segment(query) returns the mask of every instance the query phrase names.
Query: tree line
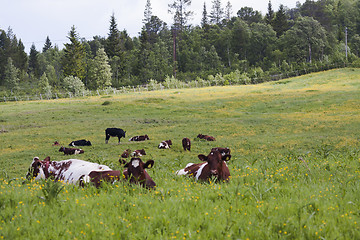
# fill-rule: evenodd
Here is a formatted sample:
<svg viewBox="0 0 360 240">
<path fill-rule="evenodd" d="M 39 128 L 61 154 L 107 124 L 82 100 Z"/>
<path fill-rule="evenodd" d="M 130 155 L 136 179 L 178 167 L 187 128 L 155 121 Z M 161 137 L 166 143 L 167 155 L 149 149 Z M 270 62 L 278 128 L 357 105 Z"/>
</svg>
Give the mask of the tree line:
<svg viewBox="0 0 360 240">
<path fill-rule="evenodd" d="M 189 24 L 193 12 L 188 10 L 191 5 L 191 0 L 174 0 L 167 8 L 174 18 L 171 27 L 152 13 L 151 0 L 147 0 L 144 10 L 143 26 L 138 37 L 130 37 L 126 30 L 119 31 L 114 13 L 110 17 L 109 31 L 106 37 L 94 36 L 92 40 L 87 40 L 78 35 L 75 25 L 70 30 L 68 36 L 69 42 L 61 49 L 52 43 L 48 36 L 41 51 L 32 44 L 29 54 L 25 53 L 23 43 L 12 31 L 10 26 L 7 31 L 0 29 L 0 89 L 4 95 L 16 92 L 51 94 L 65 90 L 74 93 L 82 91 L 140 85 L 150 83 L 160 83 L 170 79 L 183 82 L 198 81 L 210 81 L 223 76 L 228 77 L 221 84 L 226 84 L 230 81 L 245 83 L 252 79 L 314 67 L 321 70 L 324 65 L 338 64 L 343 65 L 349 63 L 360 66 L 360 0 L 322 0 L 314 1 L 308 0 L 303 4 L 298 3 L 295 8 L 290 9 L 283 5 L 274 11 L 270 0 L 267 4 L 267 13 L 264 15 L 250 7 L 244 7 L 238 10 L 234 16 L 230 0 L 223 6 L 221 0 L 213 0 L 210 8 L 204 2 L 201 22 L 196 27 Z"/>
</svg>

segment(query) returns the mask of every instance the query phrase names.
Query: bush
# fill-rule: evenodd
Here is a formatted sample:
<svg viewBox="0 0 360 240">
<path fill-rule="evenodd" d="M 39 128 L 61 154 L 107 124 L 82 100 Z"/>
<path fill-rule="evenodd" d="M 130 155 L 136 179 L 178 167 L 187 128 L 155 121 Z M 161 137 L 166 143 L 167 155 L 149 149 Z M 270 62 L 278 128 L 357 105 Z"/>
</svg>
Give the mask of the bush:
<svg viewBox="0 0 360 240">
<path fill-rule="evenodd" d="M 77 77 L 71 76 L 66 76 L 63 81 L 64 85 L 64 88 L 68 91 L 72 93 L 76 96 L 78 96 L 84 92 L 85 90 L 85 86 L 83 82 Z"/>
</svg>

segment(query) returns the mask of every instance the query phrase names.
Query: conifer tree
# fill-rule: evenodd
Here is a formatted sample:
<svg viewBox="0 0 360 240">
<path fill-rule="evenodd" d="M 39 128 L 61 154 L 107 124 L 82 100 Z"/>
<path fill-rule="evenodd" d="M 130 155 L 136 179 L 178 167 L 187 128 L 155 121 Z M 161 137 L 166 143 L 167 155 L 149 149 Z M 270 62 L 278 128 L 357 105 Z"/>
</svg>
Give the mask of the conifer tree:
<svg viewBox="0 0 360 240">
<path fill-rule="evenodd" d="M 208 24 L 208 18 L 207 13 L 206 2 L 204 2 L 203 7 L 202 17 L 201 21 L 201 25 L 203 28 L 207 26 Z"/>
<path fill-rule="evenodd" d="M 37 78 L 40 77 L 40 67 L 38 59 L 39 52 L 37 51 L 34 43 L 31 45 L 29 57 L 29 62 L 28 71 L 29 73 L 35 75 L 33 76 Z"/>
<path fill-rule="evenodd" d="M 212 11 L 210 13 L 210 22 L 214 24 L 220 24 L 222 19 L 223 19 L 224 13 L 224 11 L 222 7 L 221 6 L 221 0 L 212 0 Z"/>
<path fill-rule="evenodd" d="M 272 25 L 272 22 L 274 18 L 274 12 L 272 8 L 271 0 L 269 0 L 268 7 L 268 11 L 265 16 L 265 22 L 270 25 Z"/>
<path fill-rule="evenodd" d="M 276 13 L 275 17 L 272 23 L 272 26 L 275 31 L 276 31 L 277 35 L 277 37 L 279 37 L 289 28 L 288 25 L 287 18 L 285 12 L 284 7 L 282 4 L 279 6 L 279 10 Z"/>
<path fill-rule="evenodd" d="M 47 36 L 43 49 L 43 53 L 44 53 L 51 48 L 52 48 L 52 44 L 49 38 L 49 36 Z"/>
<path fill-rule="evenodd" d="M 231 1 L 228 1 L 226 6 L 225 9 L 225 19 L 228 21 L 230 21 L 232 13 L 232 6 L 230 2 Z"/>
<path fill-rule="evenodd" d="M 19 70 L 14 66 L 13 61 L 9 56 L 7 64 L 5 67 L 4 78 L 5 86 L 12 91 L 18 89 L 19 81 L 20 81 L 18 76 L 19 72 Z"/>
<path fill-rule="evenodd" d="M 97 52 L 97 54 L 93 62 L 93 79 L 98 89 L 104 89 L 111 86 L 111 80 L 112 76 L 111 72 L 111 68 L 109 64 L 109 60 L 103 48 L 100 48 Z"/>
<path fill-rule="evenodd" d="M 64 52 L 64 56 L 62 60 L 62 64 L 64 75 L 65 76 L 72 76 L 77 77 L 82 80 L 85 78 L 86 60 L 86 53 L 83 44 L 79 41 L 79 37 L 77 33 L 76 32 L 75 26 L 72 26 L 71 30 L 68 37 L 70 41 L 70 43 L 66 43 L 65 46 Z"/>
<path fill-rule="evenodd" d="M 187 24 L 193 14 L 193 12 L 192 11 L 188 11 L 187 8 L 188 7 L 191 5 L 191 0 L 174 0 L 174 2 L 173 3 L 168 5 L 169 9 L 168 11 L 173 14 L 174 24 L 174 28 L 181 32 L 182 31 L 183 31 Z"/>
<path fill-rule="evenodd" d="M 152 15 L 152 9 L 150 0 L 147 0 L 145 7 L 144 14 L 143 24 L 146 24 L 150 22 Z"/>
<path fill-rule="evenodd" d="M 107 40 L 106 38 L 105 50 L 107 54 L 110 59 L 115 56 L 119 56 L 121 51 L 120 33 L 117 27 L 116 19 L 115 18 L 114 13 L 113 13 L 110 20 L 110 25 L 109 32 Z"/>
<path fill-rule="evenodd" d="M 46 94 L 49 98 L 51 95 L 51 87 L 48 80 L 46 73 L 44 72 L 40 78 L 38 84 L 38 88 L 41 92 Z"/>
</svg>

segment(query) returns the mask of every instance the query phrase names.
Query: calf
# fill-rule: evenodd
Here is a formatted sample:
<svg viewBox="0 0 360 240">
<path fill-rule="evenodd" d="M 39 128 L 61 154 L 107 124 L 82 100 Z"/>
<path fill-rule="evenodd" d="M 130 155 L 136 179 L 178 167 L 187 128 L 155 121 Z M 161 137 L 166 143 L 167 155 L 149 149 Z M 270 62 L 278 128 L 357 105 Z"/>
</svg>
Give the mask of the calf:
<svg viewBox="0 0 360 240">
<path fill-rule="evenodd" d="M 77 159 L 71 159 L 59 161 L 50 161 L 50 157 L 46 157 L 42 162 L 38 157 L 34 157 L 27 174 L 26 178 L 29 179 L 35 178 L 35 180 L 52 178 L 56 181 L 64 181 L 65 183 L 74 184 L 79 183 L 82 178 L 89 175 L 90 172 L 95 171 L 101 171 L 112 170 L 107 166 L 98 164 Z"/>
<path fill-rule="evenodd" d="M 136 150 L 130 154 L 132 155 L 130 156 L 136 157 L 140 157 L 144 155 L 146 155 L 146 153 L 144 149 L 140 149 L 142 150 Z"/>
<path fill-rule="evenodd" d="M 64 155 L 80 154 L 84 153 L 84 150 L 75 148 L 67 148 L 62 146 L 61 148 L 60 146 L 59 152 L 64 152 Z"/>
<path fill-rule="evenodd" d="M 120 139 L 123 137 L 125 137 L 126 131 L 122 130 L 124 129 L 116 128 L 108 128 L 105 130 L 106 140 L 105 138 L 105 143 L 107 144 L 109 139 L 111 138 L 109 137 L 118 137 L 118 142 L 120 145 Z"/>
<path fill-rule="evenodd" d="M 129 139 L 129 141 L 142 141 L 149 140 L 149 139 L 148 135 L 142 135 L 138 136 L 135 136 Z"/>
<path fill-rule="evenodd" d="M 191 142 L 189 138 L 183 138 L 182 141 L 182 145 L 184 150 L 186 151 L 186 150 L 190 151 L 191 146 Z"/>
<path fill-rule="evenodd" d="M 202 139 L 209 141 L 216 141 L 216 139 L 214 137 L 207 135 L 200 134 L 196 137 Z"/>
<path fill-rule="evenodd" d="M 148 174 L 145 169 L 150 168 L 154 165 L 154 161 L 150 160 L 145 163 L 144 164 L 140 158 L 132 158 L 129 163 L 123 162 L 122 160 L 118 160 L 126 165 L 124 165 L 125 168 L 123 172 L 117 171 L 94 171 L 89 174 L 89 181 L 93 183 L 97 187 L 99 187 L 103 181 L 111 182 L 112 183 L 120 180 L 125 179 L 134 184 L 139 184 L 143 187 L 150 189 L 157 187 L 155 183 Z"/>
<path fill-rule="evenodd" d="M 226 155 L 230 155 L 231 152 L 229 148 L 225 148 L 215 147 L 217 148 L 212 148 L 212 151 L 217 151 L 215 150 L 219 151 L 222 156 Z"/>
<path fill-rule="evenodd" d="M 198 155 L 198 158 L 205 162 L 196 164 L 192 163 L 187 164 L 185 168 L 177 171 L 176 175 L 186 175 L 190 176 L 195 177 L 196 180 L 200 180 L 205 181 L 211 178 L 216 178 L 216 181 L 229 181 L 230 173 L 227 165 L 225 161 L 230 160 L 231 156 L 227 154 L 223 156 L 221 154 L 218 150 L 211 150 L 208 156 L 202 155 L 203 154 Z"/>
<path fill-rule="evenodd" d="M 91 142 L 84 139 L 80 140 L 73 141 L 68 145 L 70 146 L 74 146 L 72 147 L 79 146 L 91 146 Z"/>
<path fill-rule="evenodd" d="M 131 150 L 129 149 L 126 150 L 125 149 L 121 156 L 123 158 L 128 158 Z"/>
<path fill-rule="evenodd" d="M 56 141 L 51 145 L 54 146 L 60 146 L 60 143 L 57 141 Z"/>
<path fill-rule="evenodd" d="M 172 141 L 170 140 L 165 140 L 167 141 L 163 141 L 159 144 L 158 148 L 161 149 L 169 149 L 172 144 Z"/>
</svg>

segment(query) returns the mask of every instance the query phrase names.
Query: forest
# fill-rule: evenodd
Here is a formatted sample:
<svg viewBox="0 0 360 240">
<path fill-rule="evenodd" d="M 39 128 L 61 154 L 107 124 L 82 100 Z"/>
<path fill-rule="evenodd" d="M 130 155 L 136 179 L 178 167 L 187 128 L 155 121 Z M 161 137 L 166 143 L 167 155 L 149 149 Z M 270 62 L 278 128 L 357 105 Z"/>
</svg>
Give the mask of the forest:
<svg viewBox="0 0 360 240">
<path fill-rule="evenodd" d="M 136 86 L 161 83 L 165 81 L 178 81 L 186 84 L 203 81 L 212 84 L 245 84 L 266 81 L 281 74 L 288 77 L 310 72 L 349 66 L 360 67 L 360 0 L 307 0 L 302 4 L 298 2 L 296 7 L 291 9 L 283 5 L 273 10 L 271 0 L 267 3 L 267 11 L 265 15 L 250 7 L 243 7 L 239 9 L 232 9 L 231 2 L 223 3 L 219 0 L 213 0 L 211 6 L 203 5 L 201 22 L 194 26 L 188 23 L 194 13 L 188 10 L 192 0 L 174 0 L 167 8 L 174 18 L 171 27 L 152 13 L 151 0 L 147 0 L 144 10 L 143 25 L 139 36 L 130 37 L 126 30 L 119 31 L 114 13 L 109 17 L 108 36 L 94 36 L 92 40 L 87 40 L 78 35 L 75 24 L 71 27 L 67 37 L 69 41 L 62 47 L 53 44 L 48 36 L 41 50 L 32 45 L 28 55 L 20 38 L 12 31 L 11 26 L 6 30 L 0 29 L 0 96 L 10 96 L 14 94 L 44 94 L 50 97 L 56 93 L 66 92 L 79 93 L 83 91 L 106 89 L 115 89 L 125 86 Z"/>
</svg>

